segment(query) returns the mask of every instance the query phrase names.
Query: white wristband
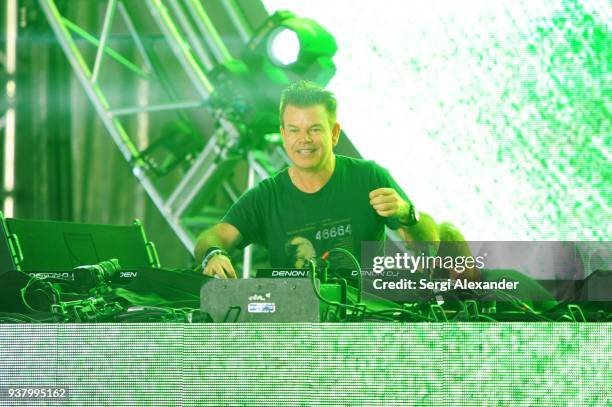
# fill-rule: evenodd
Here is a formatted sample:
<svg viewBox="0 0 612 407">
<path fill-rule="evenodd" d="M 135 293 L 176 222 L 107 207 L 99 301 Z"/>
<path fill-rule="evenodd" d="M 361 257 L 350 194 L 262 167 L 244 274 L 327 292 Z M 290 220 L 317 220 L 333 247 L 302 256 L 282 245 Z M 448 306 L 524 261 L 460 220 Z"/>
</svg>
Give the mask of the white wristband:
<svg viewBox="0 0 612 407">
<path fill-rule="evenodd" d="M 205 257 L 202 262 L 202 270 L 204 271 L 206 268 L 208 262 L 214 257 L 218 255 L 223 255 L 227 256 L 227 252 L 221 249 L 217 249 L 210 251 Z"/>
</svg>

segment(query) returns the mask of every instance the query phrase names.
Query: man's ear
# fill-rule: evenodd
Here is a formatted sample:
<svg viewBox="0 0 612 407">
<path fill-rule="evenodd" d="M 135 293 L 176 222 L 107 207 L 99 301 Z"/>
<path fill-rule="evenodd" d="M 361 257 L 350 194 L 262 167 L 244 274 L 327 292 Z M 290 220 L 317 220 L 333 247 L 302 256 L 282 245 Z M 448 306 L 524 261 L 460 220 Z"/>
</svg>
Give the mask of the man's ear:
<svg viewBox="0 0 612 407">
<path fill-rule="evenodd" d="M 336 122 L 333 127 L 332 130 L 332 142 L 334 147 L 336 146 L 339 140 L 340 135 L 341 131 L 341 127 L 339 123 L 337 122 Z"/>
</svg>

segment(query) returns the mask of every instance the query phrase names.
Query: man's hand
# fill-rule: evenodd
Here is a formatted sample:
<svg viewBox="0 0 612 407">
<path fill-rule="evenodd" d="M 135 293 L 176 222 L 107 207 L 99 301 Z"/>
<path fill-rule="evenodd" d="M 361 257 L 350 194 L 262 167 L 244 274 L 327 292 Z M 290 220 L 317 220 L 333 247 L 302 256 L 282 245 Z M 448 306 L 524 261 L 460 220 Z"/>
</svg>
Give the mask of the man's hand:
<svg viewBox="0 0 612 407">
<path fill-rule="evenodd" d="M 369 192 L 370 203 L 376 212 L 383 217 L 395 217 L 402 223 L 407 223 L 409 220 L 409 204 L 405 201 L 402 198 L 393 188 L 379 188 Z"/>
<path fill-rule="evenodd" d="M 237 278 L 235 271 L 231 263 L 231 260 L 226 256 L 222 254 L 214 256 L 207 262 L 206 267 L 203 272 L 203 274 L 209 276 L 214 277 L 216 276 L 221 279 L 233 278 Z"/>
<path fill-rule="evenodd" d="M 219 223 L 201 233 L 196 242 L 194 250 L 194 258 L 201 264 L 210 248 L 219 248 L 223 250 L 230 250 L 242 238 L 237 228 L 228 223 Z M 211 257 L 207 262 L 202 274 L 210 276 L 218 276 L 218 278 L 236 278 L 236 274 L 229 258 L 221 253 Z"/>
</svg>

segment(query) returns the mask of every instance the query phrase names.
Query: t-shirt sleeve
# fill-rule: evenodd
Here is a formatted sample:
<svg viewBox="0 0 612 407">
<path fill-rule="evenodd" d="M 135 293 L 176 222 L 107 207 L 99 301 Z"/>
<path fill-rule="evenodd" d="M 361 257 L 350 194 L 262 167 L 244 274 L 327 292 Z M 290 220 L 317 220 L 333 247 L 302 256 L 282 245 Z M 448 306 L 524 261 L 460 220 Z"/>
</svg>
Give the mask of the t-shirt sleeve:
<svg viewBox="0 0 612 407">
<path fill-rule="evenodd" d="M 238 229 L 243 239 L 238 244 L 238 248 L 243 248 L 252 243 L 260 243 L 260 222 L 262 218 L 261 213 L 261 208 L 262 196 L 263 191 L 260 185 L 258 185 L 243 194 L 230 208 L 221 221 L 232 225 Z"/>
<path fill-rule="evenodd" d="M 400 196 L 411 205 L 412 203 L 406 194 L 403 190 L 391 175 L 389 171 L 372 161 L 371 177 L 370 178 L 371 186 L 370 191 L 379 188 L 392 188 L 397 191 Z M 395 218 L 384 217 L 383 220 L 387 227 L 395 230 L 400 227 L 399 221 Z"/>
</svg>

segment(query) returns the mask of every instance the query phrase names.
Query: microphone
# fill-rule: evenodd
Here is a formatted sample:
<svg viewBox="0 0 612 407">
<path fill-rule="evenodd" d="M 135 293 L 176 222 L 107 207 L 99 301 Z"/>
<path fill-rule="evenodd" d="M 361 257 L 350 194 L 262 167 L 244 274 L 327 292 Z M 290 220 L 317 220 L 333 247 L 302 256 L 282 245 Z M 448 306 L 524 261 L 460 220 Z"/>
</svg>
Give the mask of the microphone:
<svg viewBox="0 0 612 407">
<path fill-rule="evenodd" d="M 113 279 L 118 275 L 121 269 L 118 259 L 114 258 L 113 259 L 102 261 L 96 264 L 90 265 L 84 265 L 74 268 L 74 282 L 78 285 L 85 288 L 93 287 L 110 284 Z"/>
</svg>

